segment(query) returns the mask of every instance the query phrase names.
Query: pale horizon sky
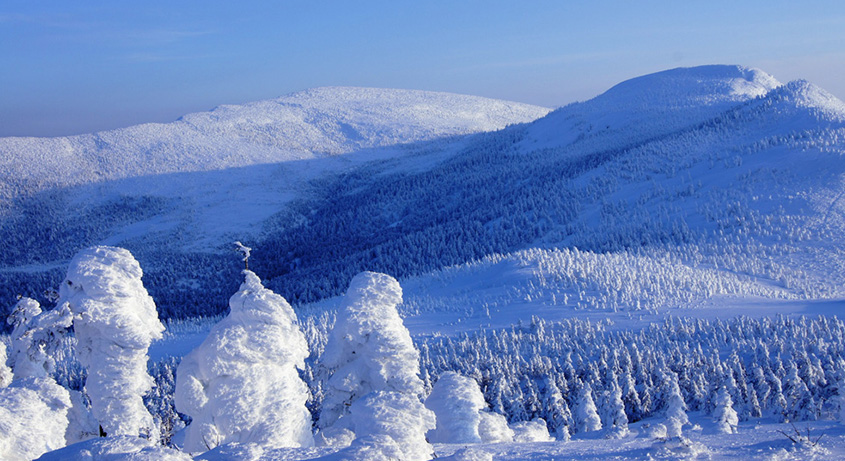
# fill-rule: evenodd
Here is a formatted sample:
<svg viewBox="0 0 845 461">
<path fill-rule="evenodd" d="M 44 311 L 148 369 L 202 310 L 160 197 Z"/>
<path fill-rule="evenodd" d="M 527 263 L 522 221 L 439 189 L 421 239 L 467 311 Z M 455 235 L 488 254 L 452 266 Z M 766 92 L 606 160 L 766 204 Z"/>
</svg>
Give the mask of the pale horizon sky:
<svg viewBox="0 0 845 461">
<path fill-rule="evenodd" d="M 760 68 L 783 82 L 803 78 L 845 99 L 845 3 L 838 1 L 641 1 L 637 2 L 483 1 L 327 1 L 229 2 L 210 0 L 123 2 L 5 0 L 0 7 L 0 136 L 59 136 L 99 131 L 148 122 L 170 122 L 187 113 L 209 110 L 216 106 L 267 99 L 318 86 L 357 86 L 430 90 L 477 95 L 554 107 L 592 98 L 625 79 L 672 68 L 711 64 L 738 64 Z"/>
</svg>

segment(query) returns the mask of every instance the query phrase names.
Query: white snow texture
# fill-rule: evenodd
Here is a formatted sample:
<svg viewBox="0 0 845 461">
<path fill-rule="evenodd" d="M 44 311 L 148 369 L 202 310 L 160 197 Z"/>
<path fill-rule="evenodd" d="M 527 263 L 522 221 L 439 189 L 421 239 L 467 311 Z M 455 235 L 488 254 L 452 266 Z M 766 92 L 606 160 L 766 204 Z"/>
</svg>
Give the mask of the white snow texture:
<svg viewBox="0 0 845 461">
<path fill-rule="evenodd" d="M 309 393 L 306 385 L 299 377 L 297 367 L 302 368 L 309 353 L 305 338 L 298 326 L 294 311 L 283 297 L 263 287 L 259 279 L 252 271 L 244 270 L 245 280 L 238 291 L 229 300 L 230 314 L 217 324 L 200 346 L 184 357 L 177 370 L 175 403 L 177 410 L 194 418 L 187 430 L 184 448 L 190 452 L 203 452 L 225 443 L 256 443 L 270 448 L 312 446 L 311 415 L 305 406 Z"/>
<path fill-rule="evenodd" d="M 14 381 L 11 386 L 0 389 L 0 460 L 31 460 L 46 452 L 58 449 L 66 445 L 65 434 L 68 423 L 67 413 L 71 405 L 70 397 L 68 391 L 54 382 L 52 378 L 28 378 Z"/>
<path fill-rule="evenodd" d="M 328 427 L 348 412 L 349 404 L 373 391 L 396 391 L 421 396 L 423 392 L 423 384 L 419 376 L 419 353 L 415 348 L 409 333 L 398 313 L 397 307 L 402 301 L 402 288 L 395 279 L 385 274 L 364 271 L 351 280 L 345 299 L 345 306 L 338 311 L 337 319 L 323 354 L 323 365 L 333 372 L 327 383 L 326 394 L 320 419 L 322 427 Z"/>
</svg>

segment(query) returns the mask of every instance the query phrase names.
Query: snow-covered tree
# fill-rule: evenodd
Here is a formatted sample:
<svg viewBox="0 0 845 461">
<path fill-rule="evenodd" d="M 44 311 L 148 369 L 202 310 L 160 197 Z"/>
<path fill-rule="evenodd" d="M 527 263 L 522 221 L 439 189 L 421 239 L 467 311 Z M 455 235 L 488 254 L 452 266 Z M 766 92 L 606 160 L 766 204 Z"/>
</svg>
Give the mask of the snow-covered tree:
<svg viewBox="0 0 845 461">
<path fill-rule="evenodd" d="M 559 388 L 553 379 L 546 378 L 545 383 L 545 392 L 542 404 L 546 412 L 546 420 L 552 436 L 561 441 L 568 441 L 571 436 L 571 429 L 573 424 L 571 411 Z"/>
<path fill-rule="evenodd" d="M 158 433 L 152 417 L 144 406 L 142 398 L 151 388 L 153 381 L 147 372 L 147 352 L 152 341 L 161 338 L 164 328 L 158 318 L 155 305 L 141 282 L 142 271 L 137 261 L 126 249 L 100 246 L 83 250 L 72 259 L 65 279 L 60 288 L 59 306 L 67 305 L 74 316 L 73 325 L 77 340 L 77 358 L 88 371 L 85 387 L 90 398 L 93 413 L 106 435 L 145 436 L 157 441 Z"/>
<path fill-rule="evenodd" d="M 663 382 L 661 391 L 663 399 L 663 407 L 662 411 L 665 417 L 665 424 L 667 431 L 667 438 L 682 437 L 682 429 L 684 425 L 690 423 L 686 411 L 686 406 L 678 384 L 677 376 L 671 371 L 665 370 L 663 374 Z"/>
<path fill-rule="evenodd" d="M 596 405 L 593 396 L 592 388 L 589 383 L 584 383 L 580 388 L 578 399 L 576 406 L 576 425 L 578 432 L 588 432 L 601 430 L 602 426 L 600 417 L 598 414 Z"/>
<path fill-rule="evenodd" d="M 55 361 L 54 354 L 60 346 L 65 332 L 70 326 L 73 320 L 72 314 L 66 304 L 52 310 L 42 312 L 40 305 L 36 300 L 24 297 L 20 299 L 7 321 L 14 326 L 11 338 L 13 350 L 10 359 L 16 379 L 22 379 L 31 377 L 42 378 L 50 376 L 55 371 Z"/>
<path fill-rule="evenodd" d="M 514 433 L 514 442 L 520 443 L 543 442 L 549 442 L 553 440 L 549 433 L 546 421 L 542 418 L 538 418 L 530 421 L 523 421 L 512 424 L 511 427 Z"/>
<path fill-rule="evenodd" d="M 256 443 L 270 448 L 312 446 L 311 417 L 305 405 L 308 398 L 308 388 L 298 375 L 297 368 L 302 368 L 309 353 L 305 337 L 299 328 L 294 311 L 284 298 L 264 287 L 253 272 L 244 269 L 245 281 L 229 300 L 230 314 L 214 326 L 202 344 L 184 357 L 177 370 L 175 403 L 177 410 L 190 416 L 193 420 L 186 430 L 184 449 L 191 452 L 203 452 L 226 443 Z"/>
<path fill-rule="evenodd" d="M 792 362 L 783 383 L 783 388 L 784 396 L 787 402 L 786 416 L 790 421 L 813 420 L 817 419 L 818 415 L 818 408 L 812 394 L 805 383 L 798 374 L 798 370 L 796 364 Z"/>
<path fill-rule="evenodd" d="M 6 347 L 4 343 L 0 341 L 0 389 L 4 388 L 10 385 L 13 379 L 12 371 L 7 365 L 7 358 Z"/>
<path fill-rule="evenodd" d="M 714 403 L 715 407 L 713 413 L 714 419 L 716 423 L 717 431 L 721 433 L 730 434 L 735 433 L 739 421 L 737 413 L 733 407 L 733 402 L 727 389 L 725 386 L 721 386 L 718 391 Z"/>
<path fill-rule="evenodd" d="M 604 392 L 602 402 L 602 412 L 601 419 L 609 437 L 622 437 L 628 434 L 628 419 L 625 410 L 625 404 L 622 399 L 622 390 L 614 381 L 610 389 Z"/>
<path fill-rule="evenodd" d="M 425 432 L 435 427 L 435 418 L 433 413 L 422 405 L 416 395 L 392 391 L 376 391 L 368 394 L 352 403 L 349 410 L 349 414 L 340 419 L 339 424 L 346 424 L 348 429 L 355 433 L 356 439 L 363 440 L 371 439 L 380 440 L 386 436 L 395 443 L 401 454 L 400 460 L 419 461 L 432 459 L 433 449 L 426 439 Z"/>
<path fill-rule="evenodd" d="M 65 434 L 68 424 L 67 414 L 71 404 L 68 391 L 54 382 L 52 378 L 36 377 L 29 377 L 21 379 L 13 379 L 11 370 L 5 365 L 6 353 L 5 345 L 0 341 L 0 460 L 35 459 L 45 452 L 61 448 L 66 445 Z"/>
<path fill-rule="evenodd" d="M 845 424 L 845 377 L 843 377 L 838 380 L 837 385 L 837 393 L 835 401 L 838 406 L 838 411 L 836 415 L 839 422 Z M 0 374 L 3 372 L 0 370 Z M 2 368 L 1 364 L 0 368 Z"/>
<path fill-rule="evenodd" d="M 486 403 L 477 383 L 473 379 L 462 376 L 454 372 L 446 372 L 439 377 L 425 403 L 426 407 L 434 412 L 436 419 L 436 428 L 428 433 L 428 438 L 431 442 L 444 443 L 480 443 L 481 439 L 477 429 L 481 420 L 480 411 L 486 408 Z"/>
<path fill-rule="evenodd" d="M 503 443 L 512 442 L 514 438 L 514 432 L 509 426 L 506 418 L 502 415 L 497 413 L 484 411 L 486 412 L 481 412 L 481 420 L 479 424 L 479 434 L 483 443 Z"/>
<path fill-rule="evenodd" d="M 424 385 L 419 376 L 419 352 L 415 349 L 409 333 L 398 314 L 397 307 L 402 302 L 402 288 L 396 280 L 385 274 L 364 271 L 352 280 L 325 349 L 322 364 L 332 373 L 325 386 L 325 397 L 320 418 L 320 425 L 327 433 L 346 429 L 359 437 L 390 435 L 402 449 L 407 459 L 427 459 L 433 451 L 425 439 L 425 432 L 435 428 L 435 415 L 423 406 L 420 400 Z M 414 425 L 403 424 L 402 420 L 413 421 Z M 390 426 L 395 421 L 396 429 Z"/>
</svg>

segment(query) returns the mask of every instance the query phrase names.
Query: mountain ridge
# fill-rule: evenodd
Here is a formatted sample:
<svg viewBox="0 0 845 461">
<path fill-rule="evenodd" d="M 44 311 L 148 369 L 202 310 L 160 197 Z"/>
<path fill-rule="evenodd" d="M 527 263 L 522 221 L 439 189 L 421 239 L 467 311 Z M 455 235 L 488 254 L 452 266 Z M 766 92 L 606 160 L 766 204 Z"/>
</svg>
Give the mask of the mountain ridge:
<svg viewBox="0 0 845 461">
<path fill-rule="evenodd" d="M 560 108 L 540 120 L 495 131 L 364 150 L 338 156 L 311 157 L 302 161 L 109 181 L 46 194 L 44 200 L 19 208 L 21 217 L 0 222 L 0 236 L 10 243 L 0 275 L 6 287 L 43 285 L 56 276 L 33 273 L 33 264 L 54 264 L 80 246 L 101 242 L 129 247 L 145 268 L 152 292 L 166 316 L 218 313 L 205 299 L 224 299 L 238 268 L 223 250 L 230 241 L 239 239 L 255 249 L 250 265 L 276 290 L 292 302 L 305 303 L 336 295 L 360 270 L 375 270 L 406 278 L 499 254 L 535 249 L 580 249 L 596 255 L 597 267 L 619 260 L 659 265 L 663 254 L 672 255 L 673 264 L 688 265 L 695 284 L 711 286 L 695 277 L 711 277 L 752 293 L 781 293 L 799 299 L 831 298 L 844 293 L 845 273 L 838 244 L 845 221 L 843 190 L 845 139 L 841 102 L 811 84 L 796 81 L 782 85 L 766 73 L 737 66 L 711 66 L 701 69 L 677 69 L 639 78 L 633 85 L 618 85 L 596 99 Z M 698 93 L 716 92 L 688 110 L 668 96 L 648 101 L 644 94 L 670 94 L 699 83 Z M 643 297 L 610 294 L 606 298 L 629 300 Z M 744 285 L 746 276 L 759 280 L 762 286 L 750 285 Z M 666 279 L 658 283 L 684 285 L 685 280 Z M 226 117 L 226 108 L 203 116 Z M 612 115 L 602 112 L 603 106 L 621 109 Z M 78 216 L 62 216 L 63 210 L 76 210 Z M 619 309 L 638 308 L 622 302 Z M 630 86 L 633 94 L 617 94 Z"/>
<path fill-rule="evenodd" d="M 478 97 L 410 90 L 371 89 L 348 87 L 328 87 L 293 94 L 274 99 L 238 105 L 225 105 L 208 112 L 189 114 L 170 124 L 153 123 L 88 134 L 53 138 L 0 138 L 0 197 L 7 201 L 22 193 L 142 175 L 211 170 L 342 154 L 364 149 L 499 129 L 511 124 L 530 121 L 548 112 L 546 108 Z"/>
</svg>

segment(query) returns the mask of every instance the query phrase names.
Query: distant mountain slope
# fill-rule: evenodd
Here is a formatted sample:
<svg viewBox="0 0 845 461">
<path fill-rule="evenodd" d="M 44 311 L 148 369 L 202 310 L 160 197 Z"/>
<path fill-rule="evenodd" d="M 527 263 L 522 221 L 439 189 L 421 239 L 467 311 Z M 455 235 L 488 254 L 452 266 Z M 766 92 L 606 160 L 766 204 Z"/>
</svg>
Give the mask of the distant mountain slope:
<svg viewBox="0 0 845 461">
<path fill-rule="evenodd" d="M 499 129 L 511 124 L 531 121 L 546 114 L 548 109 L 530 105 L 476 97 L 434 92 L 344 87 L 331 87 L 308 90 L 275 99 L 240 105 L 221 106 L 211 111 L 186 115 L 176 122 L 163 124 L 147 124 L 91 134 L 56 138 L 0 138 L 0 200 L 8 200 L 20 194 L 60 186 L 67 186 L 154 174 L 206 171 L 343 154 L 367 148 L 409 143 L 437 138 Z"/>
<path fill-rule="evenodd" d="M 669 251 L 689 264 L 760 277 L 805 298 L 840 296 L 845 278 L 843 179 L 845 175 L 845 117 L 842 103 L 815 86 L 801 81 L 779 86 L 765 73 L 729 66 L 681 69 L 639 78 L 633 85 L 620 85 L 594 100 L 565 107 L 531 124 L 480 137 L 456 155 L 423 173 L 372 178 L 364 173 L 345 175 L 319 200 L 301 206 L 307 213 L 293 214 L 257 245 L 262 274 L 275 279 L 270 284 L 288 296 L 314 299 L 336 293 L 355 272 L 364 268 L 408 276 L 483 257 L 536 246 L 586 249 L 594 252 L 627 251 L 645 255 Z M 619 108 L 613 123 L 620 129 L 597 130 L 570 121 L 613 118 L 601 109 Z M 678 102 L 678 88 L 690 87 L 691 100 Z"/>
<path fill-rule="evenodd" d="M 387 147 L 367 148 L 341 156 L 320 156 L 296 162 L 122 179 L 64 189 L 50 189 L 14 206 L 12 216 L 0 223 L 0 236 L 9 248 L 0 257 L 0 286 L 30 292 L 54 282 L 56 268 L 79 247 L 96 241 L 127 246 L 141 261 L 150 290 L 165 315 L 183 316 L 218 312 L 236 287 L 238 260 L 220 250 L 236 237 L 255 249 L 249 266 L 267 280 L 267 285 L 293 302 L 309 302 L 339 294 L 359 270 L 376 270 L 408 278 L 494 255 L 535 248 L 585 252 L 575 266 L 533 278 L 504 277 L 494 298 L 561 295 L 622 310 L 680 306 L 713 294 L 811 299 L 845 296 L 845 108 L 842 102 L 805 81 L 781 85 L 765 72 L 729 65 L 665 71 L 626 82 L 589 101 L 563 107 L 532 123 L 494 132 Z M 616 287 L 620 279 L 606 279 L 619 263 L 633 274 L 662 270 L 681 275 L 658 278 L 651 285 Z M 532 283 L 557 276 L 559 281 L 535 292 Z M 480 287 L 491 273 L 480 271 Z M 460 303 L 461 293 L 446 296 Z M 475 307 L 485 303 L 472 294 Z M 572 307 L 578 303 L 550 303 Z"/>
<path fill-rule="evenodd" d="M 534 124 L 526 141 L 528 150 L 543 147 L 558 147 L 586 139 L 597 138 L 603 142 L 630 143 L 637 140 L 668 133 L 712 118 L 738 104 L 763 95 L 782 84 L 761 70 L 737 66 L 711 65 L 692 68 L 673 69 L 635 78 L 621 83 L 589 101 L 571 104 L 556 111 Z"/>
</svg>

